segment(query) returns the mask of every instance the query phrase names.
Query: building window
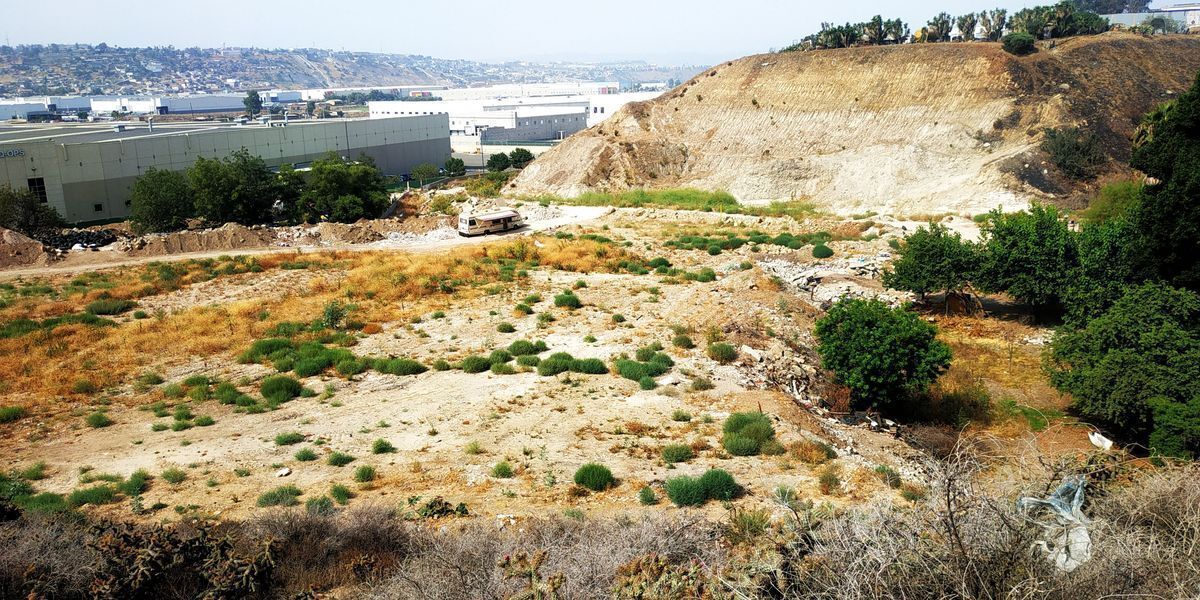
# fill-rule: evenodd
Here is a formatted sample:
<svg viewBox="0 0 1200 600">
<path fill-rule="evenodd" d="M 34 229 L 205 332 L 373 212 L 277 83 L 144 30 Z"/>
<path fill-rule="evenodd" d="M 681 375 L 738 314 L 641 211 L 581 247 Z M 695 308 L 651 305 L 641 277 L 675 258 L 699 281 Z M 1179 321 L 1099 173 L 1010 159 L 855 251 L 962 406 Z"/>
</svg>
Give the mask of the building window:
<svg viewBox="0 0 1200 600">
<path fill-rule="evenodd" d="M 44 179 L 40 177 L 27 179 L 27 186 L 30 192 L 36 196 L 40 202 L 44 204 L 48 202 Z"/>
<path fill-rule="evenodd" d="M 93 205 L 94 212 L 103 212 L 103 204 L 97 203 Z"/>
</svg>

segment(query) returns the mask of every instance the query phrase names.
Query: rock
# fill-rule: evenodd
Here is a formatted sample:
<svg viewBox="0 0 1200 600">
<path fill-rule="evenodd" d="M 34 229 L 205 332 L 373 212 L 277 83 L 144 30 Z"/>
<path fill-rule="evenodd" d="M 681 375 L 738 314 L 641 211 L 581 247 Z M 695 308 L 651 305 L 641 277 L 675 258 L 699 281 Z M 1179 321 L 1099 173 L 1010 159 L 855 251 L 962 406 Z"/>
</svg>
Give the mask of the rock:
<svg viewBox="0 0 1200 600">
<path fill-rule="evenodd" d="M 742 345 L 740 349 L 741 353 L 748 356 L 752 358 L 754 362 L 762 362 L 763 356 L 761 352 L 753 348 L 746 345 Z"/>
<path fill-rule="evenodd" d="M 285 467 L 278 470 L 275 474 L 276 477 L 285 477 L 291 474 L 291 469 L 286 467 Z"/>
</svg>

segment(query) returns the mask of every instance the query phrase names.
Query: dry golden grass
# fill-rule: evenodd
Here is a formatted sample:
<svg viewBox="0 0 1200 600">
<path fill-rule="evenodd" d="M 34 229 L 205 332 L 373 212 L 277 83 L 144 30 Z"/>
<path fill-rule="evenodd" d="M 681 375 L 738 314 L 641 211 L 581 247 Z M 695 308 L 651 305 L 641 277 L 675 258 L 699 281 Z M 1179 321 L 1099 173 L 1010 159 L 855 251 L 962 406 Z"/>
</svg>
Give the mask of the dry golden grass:
<svg viewBox="0 0 1200 600">
<path fill-rule="evenodd" d="M 319 316 L 325 304 L 336 299 L 356 305 L 355 318 L 376 324 L 403 319 L 427 301 L 484 294 L 483 285 L 501 281 L 503 264 L 510 270 L 552 268 L 580 272 L 616 269 L 619 262 L 632 257 L 627 252 L 593 241 L 522 238 L 514 241 L 474 246 L 436 255 L 378 252 L 285 253 L 257 258 L 264 271 L 302 260 L 309 268 L 345 270 L 346 276 L 340 283 L 318 278 L 306 293 L 263 300 L 237 302 L 217 307 L 197 307 L 174 314 L 129 321 L 114 327 L 68 325 L 0 341 L 0 391 L 27 405 L 47 405 L 56 398 L 72 395 L 73 382 L 84 378 L 105 389 L 127 383 L 148 368 L 181 363 L 201 357 L 222 356 L 230 360 L 255 339 L 262 338 L 270 327 L 283 321 L 309 322 Z M 154 277 L 157 265 L 121 268 L 103 272 L 107 289 L 51 299 L 44 296 L 20 298 L 0 314 L 2 321 L 28 316 L 76 313 L 101 293 L 117 299 L 145 297 L 211 278 L 192 261 L 171 265 L 184 273 L 167 284 Z M 63 279 L 44 282 L 60 289 L 68 283 Z"/>
</svg>

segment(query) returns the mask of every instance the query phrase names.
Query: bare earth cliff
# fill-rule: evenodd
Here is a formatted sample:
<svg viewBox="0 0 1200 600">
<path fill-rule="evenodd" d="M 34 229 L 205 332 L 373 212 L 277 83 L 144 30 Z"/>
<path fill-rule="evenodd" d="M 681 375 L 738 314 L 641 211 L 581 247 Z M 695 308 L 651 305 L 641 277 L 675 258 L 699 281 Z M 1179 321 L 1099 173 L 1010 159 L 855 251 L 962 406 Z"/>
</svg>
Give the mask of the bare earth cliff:
<svg viewBox="0 0 1200 600">
<path fill-rule="evenodd" d="M 655 100 L 628 106 L 603 125 L 576 134 L 526 168 L 515 182 L 516 193 L 574 196 L 589 190 L 616 191 L 633 188 L 692 187 L 728 191 L 745 203 L 807 198 L 823 209 L 843 214 L 870 210 L 898 214 L 947 212 L 978 213 L 998 206 L 1023 207 L 1034 196 L 1067 197 L 1083 188 L 1058 176 L 1037 149 L 1046 127 L 1086 124 L 1100 133 L 1114 172 L 1126 169 L 1130 135 L 1142 114 L 1186 88 L 1200 66 L 1200 38 L 1188 35 L 1152 38 L 1112 33 L 1067 40 L 1023 59 L 1011 56 L 992 43 L 911 45 L 751 56 L 716 66 Z"/>
</svg>

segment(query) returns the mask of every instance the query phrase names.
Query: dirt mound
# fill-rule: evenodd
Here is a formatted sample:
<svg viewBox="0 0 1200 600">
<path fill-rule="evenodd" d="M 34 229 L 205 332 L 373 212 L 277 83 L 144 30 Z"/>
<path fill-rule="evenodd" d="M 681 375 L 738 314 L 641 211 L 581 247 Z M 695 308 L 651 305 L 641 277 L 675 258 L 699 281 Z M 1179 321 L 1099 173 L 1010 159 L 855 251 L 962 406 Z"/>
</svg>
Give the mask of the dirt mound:
<svg viewBox="0 0 1200 600">
<path fill-rule="evenodd" d="M 156 235 L 150 235 L 120 243 L 120 249 L 125 251 L 131 256 L 156 256 L 179 253 L 228 250 L 272 246 L 275 241 L 275 234 L 271 229 L 262 227 L 248 227 L 237 224 L 230 223 L 215 229 L 196 231 L 188 231 Z"/>
<path fill-rule="evenodd" d="M 1141 114 L 1188 86 L 1200 61 L 1200 38 L 1189 36 L 1144 37 L 1114 33 L 1065 41 L 1023 59 L 1010 56 L 995 43 L 931 44 L 758 55 L 719 65 L 652 101 L 629 105 L 602 125 L 574 135 L 527 167 L 514 183 L 518 194 L 550 193 L 573 196 L 588 190 L 616 191 L 638 187 L 724 189 L 748 203 L 805 198 L 830 211 L 843 214 L 870 211 L 898 214 L 982 212 L 1000 206 L 1023 206 L 1032 196 L 1073 191 L 1055 186 L 1034 187 L 1025 183 L 1020 171 L 1041 172 L 1045 167 L 1037 149 L 1045 128 L 1077 123 L 1098 131 L 1118 171 L 1129 154 L 1128 137 Z"/>
<path fill-rule="evenodd" d="M 4 228 L 0 228 L 0 267 L 21 266 L 40 264 L 46 262 L 46 254 L 41 243 L 18 232 Z"/>
</svg>

